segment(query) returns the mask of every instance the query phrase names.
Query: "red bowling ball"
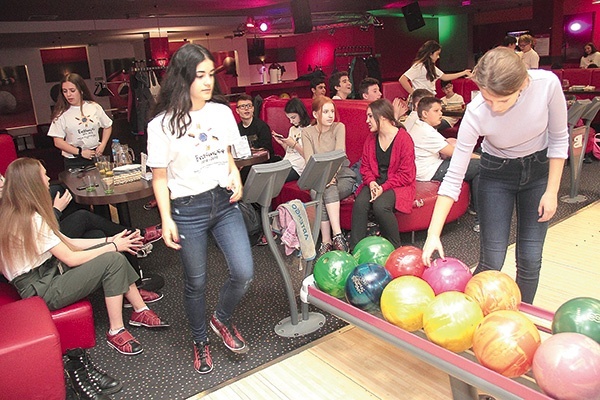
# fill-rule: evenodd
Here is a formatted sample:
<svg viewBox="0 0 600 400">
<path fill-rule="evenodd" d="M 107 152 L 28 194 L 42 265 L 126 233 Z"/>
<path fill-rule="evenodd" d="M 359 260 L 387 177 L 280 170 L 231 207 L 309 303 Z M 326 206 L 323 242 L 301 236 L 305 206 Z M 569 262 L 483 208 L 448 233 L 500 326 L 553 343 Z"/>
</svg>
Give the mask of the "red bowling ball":
<svg viewBox="0 0 600 400">
<path fill-rule="evenodd" d="M 422 250 L 413 246 L 401 246 L 393 251 L 389 256 L 385 264 L 385 267 L 392 276 L 393 280 L 398 277 L 410 275 L 411 276 L 421 277 L 425 269 L 425 265 L 422 260 Z"/>
</svg>

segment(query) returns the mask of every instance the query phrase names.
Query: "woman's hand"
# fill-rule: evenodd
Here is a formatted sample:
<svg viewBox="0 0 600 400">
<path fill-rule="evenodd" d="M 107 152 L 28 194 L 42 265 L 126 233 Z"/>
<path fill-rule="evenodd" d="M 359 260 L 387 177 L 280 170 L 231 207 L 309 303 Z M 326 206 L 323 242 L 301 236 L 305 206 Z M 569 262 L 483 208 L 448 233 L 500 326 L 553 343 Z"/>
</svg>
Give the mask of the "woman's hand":
<svg viewBox="0 0 600 400">
<path fill-rule="evenodd" d="M 538 214 L 540 217 L 537 222 L 546 222 L 550 220 L 555 214 L 557 209 L 557 195 L 545 192 L 540 201 L 538 209 Z"/>
<path fill-rule="evenodd" d="M 230 203 L 234 203 L 238 201 L 242 198 L 243 191 L 243 187 L 240 176 L 239 172 L 236 168 L 235 170 L 231 171 L 228 178 L 228 182 L 227 189 L 231 191 L 232 193 L 230 197 Z"/>
<path fill-rule="evenodd" d="M 59 211 L 62 212 L 68 205 L 71 201 L 72 197 L 71 193 L 67 190 L 66 189 L 62 195 L 61 196 L 60 192 L 57 192 L 53 201 L 53 208 L 55 208 Z"/>
<path fill-rule="evenodd" d="M 370 186 L 370 191 L 371 197 L 370 202 L 374 202 L 383 192 L 383 190 L 381 186 L 374 181 L 370 183 L 369 188 Z"/>
<path fill-rule="evenodd" d="M 394 98 L 393 102 L 392 103 L 394 111 L 394 116 L 396 120 L 397 120 L 408 112 L 408 107 L 406 101 L 400 98 Z"/>
<path fill-rule="evenodd" d="M 115 235 L 107 241 L 111 241 L 116 245 L 118 252 L 127 252 L 135 255 L 139 249 L 143 246 L 139 231 L 125 230 Z"/>
<path fill-rule="evenodd" d="M 81 153 L 82 158 L 88 159 L 90 160 L 96 155 L 96 151 L 91 149 L 83 149 Z"/>
<path fill-rule="evenodd" d="M 431 264 L 431 259 L 435 251 L 437 251 L 440 257 L 440 258 L 444 259 L 445 257 L 444 251 L 439 236 L 428 235 L 425 243 L 423 247 L 422 260 L 425 265 L 429 267 Z"/>
<path fill-rule="evenodd" d="M 464 73 L 464 77 L 468 78 L 472 78 L 472 74 L 470 69 L 466 69 L 462 72 Z"/>
<path fill-rule="evenodd" d="M 173 249 L 177 250 L 181 249 L 181 245 L 179 243 L 179 239 L 178 230 L 176 225 L 174 221 L 170 218 L 162 218 L 162 234 L 163 240 L 166 246 Z"/>
</svg>

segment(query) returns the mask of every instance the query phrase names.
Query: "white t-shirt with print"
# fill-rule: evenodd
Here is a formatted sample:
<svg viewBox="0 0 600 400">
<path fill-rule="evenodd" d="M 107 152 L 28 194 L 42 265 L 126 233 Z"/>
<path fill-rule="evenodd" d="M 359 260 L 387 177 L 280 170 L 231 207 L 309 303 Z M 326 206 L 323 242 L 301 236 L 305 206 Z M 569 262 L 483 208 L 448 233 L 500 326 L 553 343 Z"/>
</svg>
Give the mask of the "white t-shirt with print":
<svg viewBox="0 0 600 400">
<path fill-rule="evenodd" d="M 427 71 L 423 63 L 418 62 L 412 65 L 403 75 L 410 79 L 413 89 L 425 89 L 429 91 L 434 94 L 436 93 L 435 81 L 444 74 L 439 68 L 435 67 L 436 80 L 430 81 L 427 77 Z"/>
<path fill-rule="evenodd" d="M 82 107 L 76 106 L 71 106 L 61 115 L 51 123 L 47 136 L 61 138 L 71 145 L 85 149 L 94 149 L 100 144 L 99 129 L 112 126 L 112 121 L 98 103 L 85 101 Z M 62 155 L 67 158 L 75 158 L 73 154 L 63 151 Z"/>
<path fill-rule="evenodd" d="M 229 171 L 228 146 L 232 145 L 240 136 L 238 128 L 231 110 L 228 106 L 208 101 L 202 109 L 190 112 L 191 123 L 186 133 L 180 138 L 171 132 L 169 125 L 169 118 L 163 118 L 164 114 L 157 115 L 148 125 L 148 156 L 147 165 L 153 168 L 167 168 L 168 187 L 172 199 L 202 193 L 219 186 L 226 187 Z"/>
</svg>

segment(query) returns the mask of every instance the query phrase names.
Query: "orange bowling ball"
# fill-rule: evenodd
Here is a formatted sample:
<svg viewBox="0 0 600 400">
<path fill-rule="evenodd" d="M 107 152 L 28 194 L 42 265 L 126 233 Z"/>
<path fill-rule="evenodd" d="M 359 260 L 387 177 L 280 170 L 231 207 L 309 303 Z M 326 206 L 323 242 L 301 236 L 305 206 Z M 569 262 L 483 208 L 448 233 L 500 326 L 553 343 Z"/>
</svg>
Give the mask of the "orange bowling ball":
<svg viewBox="0 0 600 400">
<path fill-rule="evenodd" d="M 423 325 L 423 313 L 426 307 L 435 297 L 433 290 L 425 281 L 420 278 L 413 276 L 401 276 L 391 281 L 384 289 L 380 301 L 380 308 L 385 319 L 389 322 L 401 328 L 411 332 L 421 329 Z"/>
<path fill-rule="evenodd" d="M 484 317 L 479 304 L 463 293 L 456 291 L 447 291 L 436 296 L 434 300 L 429 303 L 423 314 L 423 328 L 429 340 L 444 348 L 454 352 L 461 352 L 469 349 L 472 345 L 473 334 L 478 325 Z"/>
<path fill-rule="evenodd" d="M 540 335 L 536 326 L 521 312 L 510 310 L 501 310 L 491 313 L 485 317 L 475 331 L 473 339 L 473 351 L 479 362 L 486 367 L 507 377 L 517 377 L 525 373 L 531 368 L 535 353 L 541 343 Z"/>
<path fill-rule="evenodd" d="M 517 310 L 521 302 L 521 293 L 515 281 L 509 276 L 501 271 L 489 270 L 477 274 L 472 277 L 466 285 L 464 292 L 478 302 L 484 314 L 484 316 L 498 310 Z"/>
</svg>

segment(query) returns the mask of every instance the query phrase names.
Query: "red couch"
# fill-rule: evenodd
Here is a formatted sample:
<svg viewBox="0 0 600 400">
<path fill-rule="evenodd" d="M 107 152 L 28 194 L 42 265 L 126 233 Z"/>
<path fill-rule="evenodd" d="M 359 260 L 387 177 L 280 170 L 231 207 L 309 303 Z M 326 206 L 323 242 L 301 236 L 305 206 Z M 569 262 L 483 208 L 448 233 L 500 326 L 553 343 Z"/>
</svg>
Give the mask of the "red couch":
<svg viewBox="0 0 600 400">
<path fill-rule="evenodd" d="M 357 162 L 361 157 L 364 140 L 370 133 L 366 124 L 366 111 L 368 102 L 357 100 L 335 100 L 336 108 L 340 121 L 346 125 L 346 153 L 351 164 Z M 411 214 L 396 213 L 399 232 L 411 232 L 427 229 L 431 218 L 434 204 L 437 197 L 438 182 L 417 182 L 415 202 Z M 267 98 L 263 104 L 260 116 L 275 132 L 287 135 L 290 125 L 284 111 L 287 100 L 283 99 Z M 300 189 L 295 182 L 287 182 L 279 195 L 274 199 L 272 207 L 276 208 L 279 204 L 295 199 L 299 199 L 304 202 L 310 201 L 309 193 Z M 446 222 L 454 221 L 466 212 L 469 202 L 469 185 L 464 182 L 459 200 L 454 204 Z M 341 203 L 341 222 L 342 228 L 347 230 L 351 229 L 352 206 L 355 198 L 351 196 Z M 311 106 L 311 99 L 302 99 L 310 114 Z M 274 142 L 275 152 L 283 156 L 283 149 Z"/>
<path fill-rule="evenodd" d="M 12 136 L 8 134 L 4 133 L 0 133 L 0 174 L 4 175 L 8 166 L 11 162 L 17 158 L 16 148 Z"/>
<path fill-rule="evenodd" d="M 35 399 L 46 400 L 64 400 L 66 395 L 60 339 L 59 333 L 52 319 L 49 311 L 44 301 L 39 296 L 9 303 L 0 306 L 0 371 L 0 398 L 7 400 Z"/>
<path fill-rule="evenodd" d="M 50 312 L 52 320 L 60 336 L 61 355 L 69 349 L 78 348 L 89 348 L 94 347 L 96 343 L 93 312 L 90 302 L 86 298 L 66 307 Z M 23 301 L 14 287 L 8 283 L 0 282 L 0 307 L 12 303 Z"/>
</svg>

